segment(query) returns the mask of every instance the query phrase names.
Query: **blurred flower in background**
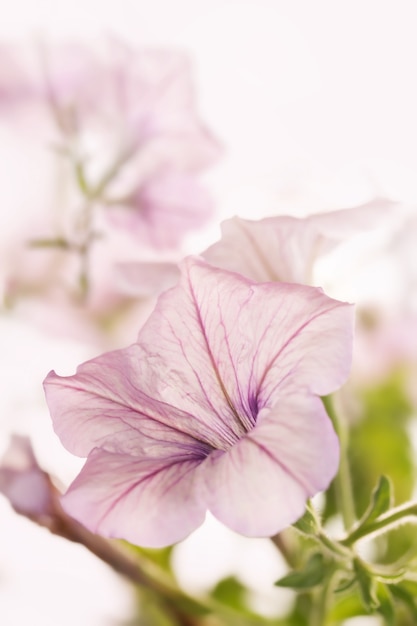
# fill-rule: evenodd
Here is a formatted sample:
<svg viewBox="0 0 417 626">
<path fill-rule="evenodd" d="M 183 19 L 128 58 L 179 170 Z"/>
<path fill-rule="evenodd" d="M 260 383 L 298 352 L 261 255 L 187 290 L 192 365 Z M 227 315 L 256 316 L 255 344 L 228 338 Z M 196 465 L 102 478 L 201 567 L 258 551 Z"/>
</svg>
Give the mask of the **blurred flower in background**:
<svg viewBox="0 0 417 626">
<path fill-rule="evenodd" d="M 0 438 L 6 440 L 8 431 L 30 433 L 49 470 L 64 478 L 68 467 L 61 451 L 54 451 L 53 433 L 43 430 L 41 385 L 35 381 L 50 368 L 41 362 L 55 345 L 66 368 L 78 350 L 71 345 L 75 339 L 80 352 L 124 345 L 134 339 L 160 288 L 147 270 L 144 290 L 140 297 L 123 292 L 115 268 L 120 261 L 181 257 L 188 234 L 208 223 L 215 215 L 214 201 L 201 175 L 217 162 L 223 150 L 199 117 L 191 58 L 176 48 L 137 48 L 109 38 L 97 44 L 38 43 L 34 47 L 0 44 L 0 130 L 5 133 L 10 189 L 3 185 L 0 241 L 3 349 L 18 336 L 2 380 L 10 382 L 10 394 L 4 397 Z M 63 515 L 51 477 L 38 466 L 28 437 L 15 435 L 0 464 L 0 489 L 16 511 L 75 542 L 97 546 L 97 541 Z M 100 611 L 95 610 L 94 592 L 65 616 L 67 623 L 81 619 L 89 625 L 132 612 L 133 595 L 88 556 L 72 548 L 73 559 L 67 557 L 63 580 L 70 578 L 69 586 L 81 600 L 81 588 L 88 589 L 77 570 L 90 572 L 100 588 L 112 590 Z M 0 622 L 18 624 L 20 612 L 13 603 L 13 590 L 22 585 L 36 551 L 26 555 L 25 540 L 31 533 L 23 530 L 22 542 L 16 535 L 20 552 L 1 550 Z M 39 599 L 50 593 L 60 596 L 50 579 L 55 566 L 49 550 L 48 538 L 35 528 L 38 548 L 45 551 L 45 572 L 38 570 Z M 49 615 L 56 615 L 53 603 L 43 611 L 25 592 L 33 623 L 45 623 Z M 5 510 L 2 515 L 4 532 L 19 528 Z M 18 321 L 35 325 L 27 341 Z M 24 342 L 27 349 L 24 368 L 32 373 L 25 377 L 19 348 Z M 108 547 L 98 542 L 98 549 L 107 555 Z M 16 375 L 25 379 L 16 391 Z M 71 568 L 78 572 L 71 581 Z"/>
<path fill-rule="evenodd" d="M 80 45 L 36 46 L 30 63 L 15 49 L 3 46 L 0 51 L 7 71 L 0 74 L 0 108 L 18 134 L 20 122 L 24 124 L 24 134 L 33 134 L 48 147 L 52 175 L 50 196 L 21 227 L 7 243 L 3 255 L 4 303 L 6 307 L 23 306 L 49 329 L 68 333 L 91 341 L 109 334 L 133 308 L 138 316 L 137 302 L 121 293 L 112 272 L 116 261 L 180 251 L 186 233 L 202 226 L 215 215 L 211 194 L 198 179 L 200 173 L 216 162 L 221 152 L 219 144 L 199 119 L 189 57 L 185 53 L 159 49 L 135 49 L 109 38 L 99 50 Z"/>
</svg>

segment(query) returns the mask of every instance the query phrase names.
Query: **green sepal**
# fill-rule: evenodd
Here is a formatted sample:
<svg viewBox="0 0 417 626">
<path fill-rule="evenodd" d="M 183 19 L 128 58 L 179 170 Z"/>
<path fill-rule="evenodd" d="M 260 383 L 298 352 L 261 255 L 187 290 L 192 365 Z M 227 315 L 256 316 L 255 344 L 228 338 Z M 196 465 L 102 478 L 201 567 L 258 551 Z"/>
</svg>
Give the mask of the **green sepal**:
<svg viewBox="0 0 417 626">
<path fill-rule="evenodd" d="M 281 587 L 286 587 L 301 590 L 307 590 L 321 584 L 325 578 L 328 567 L 328 564 L 321 553 L 314 553 L 307 562 L 303 570 L 292 572 L 275 582 L 275 585 Z"/>
<path fill-rule="evenodd" d="M 310 503 L 307 503 L 305 511 L 302 517 L 293 524 L 293 527 L 300 532 L 308 536 L 315 536 L 320 532 L 321 525 L 316 513 Z"/>
</svg>

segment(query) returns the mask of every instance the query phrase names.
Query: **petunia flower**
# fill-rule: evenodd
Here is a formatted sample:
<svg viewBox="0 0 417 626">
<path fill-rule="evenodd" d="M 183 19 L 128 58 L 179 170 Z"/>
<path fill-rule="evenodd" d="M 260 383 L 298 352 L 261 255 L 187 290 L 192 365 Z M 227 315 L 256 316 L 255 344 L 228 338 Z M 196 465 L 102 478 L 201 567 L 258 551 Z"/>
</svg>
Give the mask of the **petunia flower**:
<svg viewBox="0 0 417 626">
<path fill-rule="evenodd" d="M 231 529 L 248 536 L 271 536 L 296 520 L 302 513 L 307 498 L 326 488 L 338 470 L 338 440 L 319 396 L 331 393 L 345 381 L 351 364 L 352 306 L 329 298 L 319 289 L 293 284 L 255 283 L 236 274 L 216 269 L 196 258 L 184 261 L 180 283 L 162 295 L 135 343 L 126 349 L 110 352 L 81 365 L 74 376 L 60 377 L 51 371 L 44 384 L 55 430 L 65 447 L 74 454 L 87 457 L 87 462 L 62 499 L 64 509 L 89 529 L 107 536 L 121 537 L 138 544 L 156 547 L 171 544 L 184 538 L 202 523 L 208 510 Z"/>
</svg>

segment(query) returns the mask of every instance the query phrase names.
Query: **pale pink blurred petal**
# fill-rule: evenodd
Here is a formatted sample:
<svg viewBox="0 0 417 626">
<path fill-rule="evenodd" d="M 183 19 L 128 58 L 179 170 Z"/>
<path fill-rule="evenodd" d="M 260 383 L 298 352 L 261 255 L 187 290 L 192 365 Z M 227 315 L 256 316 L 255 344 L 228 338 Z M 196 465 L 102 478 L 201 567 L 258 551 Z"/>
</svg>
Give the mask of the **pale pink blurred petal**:
<svg viewBox="0 0 417 626">
<path fill-rule="evenodd" d="M 120 290 L 133 296 L 144 297 L 148 297 L 156 295 L 175 285 L 180 275 L 178 264 L 169 262 L 140 262 L 132 263 L 119 264 L 116 269 L 118 284 Z"/>
<path fill-rule="evenodd" d="M 257 221 L 246 220 L 236 217 L 222 223 L 222 238 L 203 253 L 203 257 L 216 266 L 241 273 L 249 278 L 259 281 L 272 281 L 295 282 L 303 284 L 314 284 L 313 272 L 315 263 L 320 256 L 325 254 L 341 242 L 351 236 L 376 226 L 389 215 L 393 214 L 396 204 L 388 200 L 376 200 L 367 204 L 347 209 L 300 218 L 285 216 L 272 217 Z"/>
<path fill-rule="evenodd" d="M 359 385 L 372 385 L 382 381 L 398 368 L 406 368 L 417 364 L 417 317 L 408 314 L 384 317 L 383 314 L 375 317 L 370 324 L 362 323 L 358 324 L 354 347 L 354 356 L 355 368 L 353 372 L 353 379 Z"/>
<path fill-rule="evenodd" d="M 25 60 L 16 46 L 10 44 L 0 43 L 0 110 L 4 111 L 9 115 L 15 109 L 27 105 L 29 99 L 35 95 L 36 89 L 30 74 L 25 66 Z"/>
<path fill-rule="evenodd" d="M 173 248 L 178 247 L 185 233 L 200 226 L 209 220 L 214 212 L 213 201 L 208 191 L 191 176 L 181 172 L 165 171 L 156 174 L 145 181 L 136 191 L 129 204 L 112 209 L 110 214 L 112 223 L 130 231 L 132 235 L 156 248 Z"/>
<path fill-rule="evenodd" d="M 11 505 L 17 512 L 31 517 L 46 516 L 52 512 L 54 496 L 53 489 L 49 476 L 40 468 L 35 457 L 29 438 L 24 436 L 13 435 L 9 447 L 0 462 L 0 492 L 9 500 Z"/>
</svg>

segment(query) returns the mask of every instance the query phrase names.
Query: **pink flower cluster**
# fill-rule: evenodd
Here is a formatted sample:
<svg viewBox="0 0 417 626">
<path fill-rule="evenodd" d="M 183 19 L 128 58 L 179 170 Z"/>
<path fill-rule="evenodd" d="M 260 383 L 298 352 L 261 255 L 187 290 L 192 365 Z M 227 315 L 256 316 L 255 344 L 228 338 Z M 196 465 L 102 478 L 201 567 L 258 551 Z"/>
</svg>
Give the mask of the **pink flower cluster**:
<svg viewBox="0 0 417 626">
<path fill-rule="evenodd" d="M 163 546 L 180 540 L 203 522 L 207 510 L 232 529 L 249 536 L 271 536 L 301 517 L 306 500 L 329 485 L 338 467 L 338 441 L 320 398 L 333 392 L 345 382 L 351 365 L 353 318 L 352 306 L 326 296 L 321 289 L 306 284 L 316 282 L 315 262 L 345 239 L 395 217 L 397 206 L 390 201 L 376 200 L 363 206 L 305 218 L 277 217 L 253 222 L 236 218 L 222 224 L 222 239 L 203 253 L 203 258 L 186 260 L 179 268 L 167 265 L 151 268 L 153 278 L 179 283 L 161 295 L 157 305 L 132 347 L 105 354 L 80 366 L 74 376 L 61 377 L 52 372 L 45 381 L 46 394 L 56 432 L 67 449 L 88 460 L 62 500 L 65 510 L 93 531 L 150 546 Z M 131 286 L 141 288 L 145 265 L 126 267 Z"/>
<path fill-rule="evenodd" d="M 180 541 L 203 522 L 208 511 L 233 530 L 248 536 L 272 536 L 301 517 L 307 500 L 327 487 L 338 469 L 339 443 L 321 398 L 335 391 L 346 381 L 352 364 L 353 306 L 325 294 L 316 275 L 317 261 L 346 239 L 394 216 L 395 203 L 377 199 L 362 206 L 303 218 L 283 216 L 254 221 L 235 218 L 222 223 L 222 238 L 196 258 L 186 258 L 180 265 L 129 263 L 119 269 L 133 299 L 160 293 L 158 302 L 132 346 L 106 353 L 79 366 L 75 375 L 62 377 L 51 371 L 45 381 L 45 391 L 55 431 L 69 452 L 87 458 L 84 466 L 61 500 L 65 512 L 94 532 L 157 548 Z M 57 58 L 46 57 L 44 82 L 26 83 L 26 89 L 5 87 L 0 75 L 0 97 L 8 107 L 29 102 L 48 104 L 58 140 L 75 175 L 84 204 L 64 234 L 34 241 L 44 254 L 54 248 L 55 258 L 66 259 L 75 252 L 83 270 L 84 285 L 94 279 L 89 301 L 100 311 L 96 271 L 91 262 L 96 254 L 108 259 L 101 241 L 120 225 L 155 249 L 178 247 L 186 230 L 200 225 L 211 213 L 211 202 L 194 175 L 217 158 L 218 146 L 197 117 L 188 63 L 183 55 L 155 50 L 135 52 L 113 43 L 107 61 L 78 48 L 61 49 Z M 21 471 L 6 465 L 0 471 L 0 487 L 18 511 L 33 517 L 50 505 L 50 487 L 26 445 L 26 465 Z M 43 498 L 36 511 L 20 497 L 33 480 Z M 110 283 L 105 264 L 103 283 Z"/>
<path fill-rule="evenodd" d="M 345 239 L 395 215 L 396 204 L 380 200 L 362 206 L 306 218 L 277 217 L 253 222 L 236 218 L 222 224 L 222 239 L 204 252 L 201 258 L 188 258 L 178 267 L 168 264 L 149 267 L 153 281 L 166 284 L 156 306 L 132 346 L 107 353 L 81 365 L 73 376 L 63 377 L 51 372 L 45 380 L 46 396 L 56 433 L 69 451 L 88 460 L 62 499 L 64 510 L 90 530 L 111 537 L 120 537 L 141 545 L 157 547 L 179 542 L 202 523 L 208 511 L 232 529 L 248 536 L 272 536 L 302 516 L 306 500 L 327 487 L 337 471 L 339 451 L 338 440 L 320 397 L 334 392 L 346 381 L 351 365 L 353 330 L 353 306 L 329 297 L 315 283 L 315 262 Z M 140 285 L 145 266 L 129 266 L 131 286 Z"/>
<path fill-rule="evenodd" d="M 1 52 L 12 72 L 0 72 L 0 109 L 7 120 L 19 119 L 14 125 L 18 133 L 21 118 L 26 120 L 24 131 L 26 135 L 33 135 L 50 147 L 55 166 L 64 178 L 68 193 L 52 200 L 48 215 L 40 208 L 35 223 L 24 221 L 25 234 L 18 233 L 6 242 L 3 263 L 5 275 L 5 301 L 9 305 L 29 300 L 35 317 L 41 318 L 46 312 L 42 306 L 61 315 L 70 309 L 77 326 L 87 323 L 87 334 L 111 326 L 117 315 L 131 305 L 131 299 L 120 293 L 112 277 L 113 267 L 117 261 L 138 260 L 150 253 L 178 249 L 186 233 L 199 227 L 212 217 L 214 210 L 211 195 L 199 179 L 199 175 L 219 158 L 221 150 L 218 143 L 199 118 L 190 60 L 183 52 L 157 49 L 134 49 L 111 39 L 103 46 L 94 50 L 76 45 L 64 45 L 39 49 L 33 57 L 39 62 L 35 66 L 11 48 L 3 47 Z"/>
</svg>

